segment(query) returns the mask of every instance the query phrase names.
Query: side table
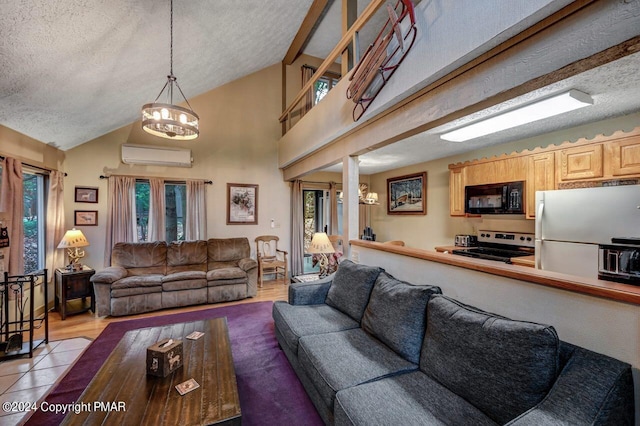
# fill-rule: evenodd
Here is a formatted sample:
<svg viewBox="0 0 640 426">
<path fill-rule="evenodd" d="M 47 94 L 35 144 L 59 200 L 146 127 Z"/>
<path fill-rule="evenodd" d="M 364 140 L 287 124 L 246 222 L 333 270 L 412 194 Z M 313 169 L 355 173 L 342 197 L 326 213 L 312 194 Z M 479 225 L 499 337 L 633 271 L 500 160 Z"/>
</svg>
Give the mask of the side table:
<svg viewBox="0 0 640 426">
<path fill-rule="evenodd" d="M 63 321 L 67 315 L 81 313 L 90 310 L 95 313 L 95 302 L 93 286 L 89 278 L 95 273 L 95 270 L 84 265 L 81 271 L 72 271 L 65 269 L 56 269 L 55 274 L 55 309 L 59 311 Z M 79 310 L 67 311 L 67 303 L 71 300 L 82 298 L 82 306 Z M 88 306 L 86 304 L 86 298 L 90 298 L 90 302 Z"/>
<path fill-rule="evenodd" d="M 291 282 L 294 283 L 309 282 L 318 280 L 320 278 L 319 273 L 307 273 L 309 274 L 304 274 L 296 276 L 291 277 Z"/>
</svg>

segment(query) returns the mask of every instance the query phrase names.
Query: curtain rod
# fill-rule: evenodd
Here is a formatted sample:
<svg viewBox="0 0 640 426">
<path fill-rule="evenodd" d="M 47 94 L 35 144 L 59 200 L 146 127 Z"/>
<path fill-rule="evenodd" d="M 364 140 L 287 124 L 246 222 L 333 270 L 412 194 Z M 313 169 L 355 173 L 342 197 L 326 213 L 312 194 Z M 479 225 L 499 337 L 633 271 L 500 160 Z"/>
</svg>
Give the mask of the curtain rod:
<svg viewBox="0 0 640 426">
<path fill-rule="evenodd" d="M 180 182 L 188 180 L 192 180 L 193 179 L 177 178 L 163 178 L 165 181 L 170 182 Z M 117 176 L 132 177 L 138 179 L 149 179 L 150 177 L 133 176 L 127 175 L 109 175 L 112 176 Z M 204 184 L 209 184 L 207 185 L 213 184 L 212 180 L 206 180 L 205 179 Z M 107 179 L 110 177 L 108 176 L 100 175 L 99 178 L 102 179 Z"/>
<path fill-rule="evenodd" d="M 31 164 L 25 162 L 21 160 L 20 161 L 21 163 L 26 166 L 40 170 L 48 172 L 50 172 L 54 171 L 54 170 Z M 0 155 L 0 160 L 3 160 L 7 158 L 8 157 Z M 64 176 L 68 176 L 68 175 L 65 171 Z"/>
</svg>

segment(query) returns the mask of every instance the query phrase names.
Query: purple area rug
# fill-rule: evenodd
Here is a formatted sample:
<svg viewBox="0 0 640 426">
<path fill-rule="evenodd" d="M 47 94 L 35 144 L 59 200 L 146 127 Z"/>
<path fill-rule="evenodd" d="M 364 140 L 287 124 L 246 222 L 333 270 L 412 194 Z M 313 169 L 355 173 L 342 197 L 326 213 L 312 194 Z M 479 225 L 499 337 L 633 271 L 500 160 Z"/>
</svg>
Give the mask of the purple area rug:
<svg viewBox="0 0 640 426">
<path fill-rule="evenodd" d="M 322 421 L 284 354 L 279 348 L 274 332 L 274 324 L 271 316 L 272 302 L 258 302 L 148 318 L 137 319 L 109 324 L 96 340 L 91 344 L 72 368 L 45 400 L 50 403 L 71 403 L 76 401 L 125 333 L 134 329 L 227 316 L 242 413 L 242 425 L 323 425 Z M 64 416 L 36 411 L 26 425 L 57 425 L 62 422 Z"/>
</svg>

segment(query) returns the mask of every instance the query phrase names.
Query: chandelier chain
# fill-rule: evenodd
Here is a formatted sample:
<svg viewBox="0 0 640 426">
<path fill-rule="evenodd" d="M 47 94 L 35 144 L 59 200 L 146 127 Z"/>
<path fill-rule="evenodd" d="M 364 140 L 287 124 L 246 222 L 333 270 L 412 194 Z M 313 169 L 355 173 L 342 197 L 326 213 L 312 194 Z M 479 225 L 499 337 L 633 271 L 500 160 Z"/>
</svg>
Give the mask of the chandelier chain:
<svg viewBox="0 0 640 426">
<path fill-rule="evenodd" d="M 142 111 L 142 124 L 143 130 L 153 135 L 170 139 L 183 140 L 191 140 L 197 138 L 199 134 L 198 126 L 199 118 L 189 103 L 177 82 L 177 80 L 173 73 L 173 0 L 170 0 L 170 75 L 168 75 L 165 84 L 153 103 L 144 105 Z M 173 95 L 174 83 L 188 108 L 184 108 L 173 104 Z M 157 103 L 158 99 L 162 96 L 166 89 L 168 103 Z"/>
<path fill-rule="evenodd" d="M 173 0 L 170 0 L 170 73 L 172 77 L 173 75 Z"/>
</svg>

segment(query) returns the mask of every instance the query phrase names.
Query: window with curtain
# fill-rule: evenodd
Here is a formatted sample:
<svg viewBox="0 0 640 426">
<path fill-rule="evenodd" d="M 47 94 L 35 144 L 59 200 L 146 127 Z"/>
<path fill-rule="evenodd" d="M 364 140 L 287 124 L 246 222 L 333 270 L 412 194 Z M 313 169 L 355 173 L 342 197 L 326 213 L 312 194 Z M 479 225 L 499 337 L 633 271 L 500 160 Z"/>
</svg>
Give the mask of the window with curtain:
<svg viewBox="0 0 640 426">
<path fill-rule="evenodd" d="M 23 197 L 24 209 L 23 225 L 24 233 L 24 268 L 26 274 L 32 272 L 45 268 L 45 225 L 44 176 L 34 173 L 24 172 L 23 177 L 23 189 L 24 193 Z"/>
<path fill-rule="evenodd" d="M 335 74 L 327 73 L 317 80 L 314 85 L 314 105 L 320 102 L 337 83 L 338 83 L 339 79 Z"/>
<path fill-rule="evenodd" d="M 24 271 L 18 271 L 14 270 L 9 273 L 29 273 L 45 268 L 45 255 L 46 251 L 45 242 L 45 182 L 46 176 L 23 168 L 21 185 L 22 189 L 21 201 L 23 208 L 23 212 L 22 217 L 18 219 L 18 223 L 22 226 L 23 244 L 23 255 Z M 0 192 L 3 187 L 2 166 L 0 163 Z M 5 265 L 8 260 L 9 259 L 5 259 Z M 12 246 L 15 242 L 11 242 Z"/>
<path fill-rule="evenodd" d="M 164 189 L 165 213 L 165 241 L 180 241 L 185 240 L 186 234 L 186 183 L 180 182 L 164 182 Z M 137 179 L 135 186 L 136 214 L 136 225 L 138 241 L 149 241 L 158 240 L 155 238 L 150 238 L 149 219 L 151 192 L 151 186 L 149 180 Z"/>
</svg>

